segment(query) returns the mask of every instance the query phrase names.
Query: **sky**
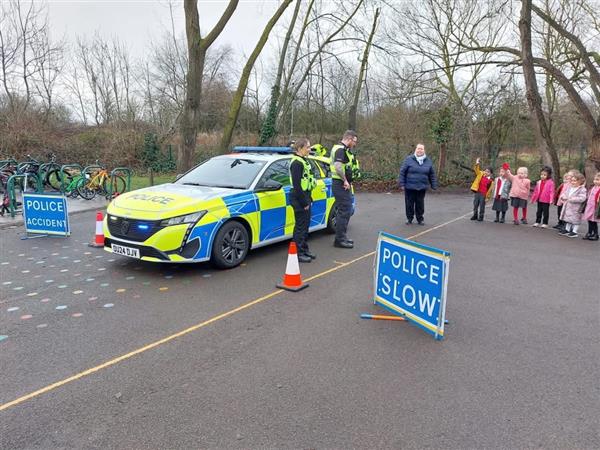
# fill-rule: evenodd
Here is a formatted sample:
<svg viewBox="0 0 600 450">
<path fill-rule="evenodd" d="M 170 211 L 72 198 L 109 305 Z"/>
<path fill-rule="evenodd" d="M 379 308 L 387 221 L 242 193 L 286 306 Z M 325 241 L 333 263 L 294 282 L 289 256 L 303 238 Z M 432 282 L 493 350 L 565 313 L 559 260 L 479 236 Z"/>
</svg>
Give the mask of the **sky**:
<svg viewBox="0 0 600 450">
<path fill-rule="evenodd" d="M 147 52 L 150 42 L 159 40 L 162 35 L 171 29 L 171 22 L 169 10 L 169 2 L 165 0 L 105 0 L 101 1 L 75 0 L 69 1 L 51 0 L 46 2 L 52 36 L 59 37 L 64 35 L 68 42 L 75 42 L 76 36 L 93 36 L 96 31 L 107 38 L 116 37 L 130 49 L 132 56 L 141 57 Z M 228 45 L 232 47 L 237 55 L 248 55 L 254 47 L 265 25 L 280 3 L 275 0 L 259 0 L 247 1 L 241 0 L 233 16 L 216 42 L 217 46 Z M 218 20 L 228 4 L 226 0 L 198 0 L 198 8 L 202 36 L 206 35 Z M 185 19 L 182 1 L 172 1 L 176 35 L 184 34 L 185 29 Z"/>
</svg>

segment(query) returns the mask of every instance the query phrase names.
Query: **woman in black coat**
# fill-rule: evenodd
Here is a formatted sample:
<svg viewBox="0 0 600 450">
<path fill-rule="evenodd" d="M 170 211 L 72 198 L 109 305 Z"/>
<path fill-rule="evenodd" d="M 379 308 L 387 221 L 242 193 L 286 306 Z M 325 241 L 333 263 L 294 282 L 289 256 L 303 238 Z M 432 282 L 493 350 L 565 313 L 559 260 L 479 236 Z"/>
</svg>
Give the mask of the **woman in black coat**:
<svg viewBox="0 0 600 450">
<path fill-rule="evenodd" d="M 427 189 L 431 186 L 432 189 L 437 189 L 438 185 L 436 174 L 431 160 L 426 156 L 424 145 L 420 143 L 416 146 L 414 154 L 407 157 L 401 165 L 399 179 L 399 188 L 405 190 L 406 224 L 411 225 L 415 215 L 419 225 L 424 225 L 424 200 Z"/>
</svg>

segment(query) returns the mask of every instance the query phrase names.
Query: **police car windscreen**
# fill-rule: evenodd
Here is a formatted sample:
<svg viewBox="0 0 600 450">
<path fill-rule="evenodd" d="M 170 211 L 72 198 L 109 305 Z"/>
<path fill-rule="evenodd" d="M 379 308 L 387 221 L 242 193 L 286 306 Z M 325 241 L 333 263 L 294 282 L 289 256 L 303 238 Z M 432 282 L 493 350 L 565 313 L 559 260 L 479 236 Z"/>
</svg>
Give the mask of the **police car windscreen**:
<svg viewBox="0 0 600 450">
<path fill-rule="evenodd" d="M 248 189 L 264 165 L 265 161 L 259 161 L 243 158 L 218 157 L 210 159 L 177 180 L 177 184 L 204 186 L 237 189 Z"/>
</svg>

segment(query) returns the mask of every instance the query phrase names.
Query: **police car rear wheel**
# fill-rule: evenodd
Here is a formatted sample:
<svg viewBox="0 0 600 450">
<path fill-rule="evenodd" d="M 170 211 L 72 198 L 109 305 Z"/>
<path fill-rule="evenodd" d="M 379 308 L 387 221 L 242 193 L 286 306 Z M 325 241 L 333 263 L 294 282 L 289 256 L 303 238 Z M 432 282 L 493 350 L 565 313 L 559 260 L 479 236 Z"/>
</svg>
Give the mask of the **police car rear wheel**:
<svg viewBox="0 0 600 450">
<path fill-rule="evenodd" d="M 327 231 L 330 233 L 335 233 L 336 229 L 337 206 L 334 204 L 331 209 L 328 220 L 327 225 Z"/>
<path fill-rule="evenodd" d="M 245 258 L 249 249 L 249 237 L 246 228 L 241 224 L 231 220 L 221 227 L 215 238 L 212 251 L 212 262 L 219 268 L 232 268 L 240 264 Z"/>
</svg>

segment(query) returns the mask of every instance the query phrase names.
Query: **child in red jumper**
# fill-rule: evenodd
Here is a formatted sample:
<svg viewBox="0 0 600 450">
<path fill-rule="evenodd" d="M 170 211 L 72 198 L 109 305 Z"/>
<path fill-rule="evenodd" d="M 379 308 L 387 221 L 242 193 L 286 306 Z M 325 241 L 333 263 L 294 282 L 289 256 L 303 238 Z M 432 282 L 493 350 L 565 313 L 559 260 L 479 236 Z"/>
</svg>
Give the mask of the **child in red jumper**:
<svg viewBox="0 0 600 450">
<path fill-rule="evenodd" d="M 537 227 L 541 225 L 542 228 L 548 228 L 549 212 L 550 205 L 553 201 L 555 189 L 554 183 L 552 179 L 552 169 L 547 166 L 542 168 L 540 175 L 540 179 L 537 183 L 531 200 L 532 204 L 537 202 L 536 220 L 532 227 Z"/>
<path fill-rule="evenodd" d="M 483 221 L 485 210 L 485 204 L 486 200 L 490 195 L 493 182 L 493 170 L 489 167 L 481 171 L 480 168 L 480 158 L 477 158 L 476 163 L 473 169 L 475 173 L 476 177 L 471 186 L 472 193 L 474 191 L 473 214 L 471 220 Z"/>
</svg>

